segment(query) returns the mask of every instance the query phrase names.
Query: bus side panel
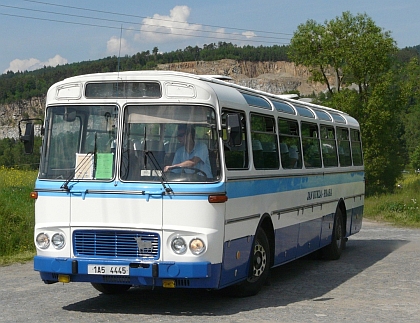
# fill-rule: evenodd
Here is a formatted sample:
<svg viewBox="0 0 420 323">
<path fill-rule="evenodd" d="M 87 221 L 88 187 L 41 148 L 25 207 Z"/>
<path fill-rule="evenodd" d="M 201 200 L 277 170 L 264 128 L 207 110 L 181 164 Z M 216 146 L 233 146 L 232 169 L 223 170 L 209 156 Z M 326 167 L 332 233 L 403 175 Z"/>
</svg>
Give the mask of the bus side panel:
<svg viewBox="0 0 420 323">
<path fill-rule="evenodd" d="M 352 209 L 351 216 L 351 228 L 350 235 L 352 235 L 360 231 L 360 230 L 362 226 L 363 212 L 364 208 L 363 205 L 361 206 L 359 206 Z"/>
<path fill-rule="evenodd" d="M 228 285 L 246 278 L 248 275 L 248 261 L 251 253 L 252 245 L 253 240 L 252 237 L 248 237 L 229 241 L 224 243 L 224 253 L 223 258 L 222 273 L 220 283 L 220 287 L 222 288 Z"/>
<path fill-rule="evenodd" d="M 320 236 L 322 224 L 322 218 L 316 219 L 300 223 L 299 228 L 299 234 L 297 250 L 297 257 L 300 257 L 310 253 L 318 249 L 320 245 Z"/>
<path fill-rule="evenodd" d="M 331 243 L 332 232 L 333 228 L 335 212 L 324 216 L 322 220 L 322 228 L 320 242 L 320 247 L 323 247 Z"/>
<path fill-rule="evenodd" d="M 362 222 L 364 209 L 364 196 L 360 196 L 353 199 L 353 203 L 351 213 L 351 222 L 350 235 L 352 235 L 360 231 L 362 226 Z"/>
<path fill-rule="evenodd" d="M 275 231 L 275 241 L 276 241 L 274 265 L 278 265 L 282 263 L 290 261 L 296 258 L 297 250 L 297 242 L 299 231 L 299 224 L 294 225 L 281 228 Z"/>
</svg>

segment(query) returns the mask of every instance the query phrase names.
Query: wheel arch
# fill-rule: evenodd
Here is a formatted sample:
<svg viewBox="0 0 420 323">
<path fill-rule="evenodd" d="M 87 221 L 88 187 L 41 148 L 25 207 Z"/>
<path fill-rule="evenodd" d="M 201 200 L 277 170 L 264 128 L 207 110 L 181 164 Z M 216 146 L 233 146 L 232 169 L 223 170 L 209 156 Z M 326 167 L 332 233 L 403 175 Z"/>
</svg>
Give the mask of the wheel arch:
<svg viewBox="0 0 420 323">
<path fill-rule="evenodd" d="M 275 242 L 275 237 L 274 228 L 271 217 L 269 214 L 265 213 L 261 218 L 256 233 L 260 227 L 265 233 L 267 237 L 269 243 L 270 251 L 270 266 L 271 268 L 274 264 L 274 260 Z"/>
</svg>

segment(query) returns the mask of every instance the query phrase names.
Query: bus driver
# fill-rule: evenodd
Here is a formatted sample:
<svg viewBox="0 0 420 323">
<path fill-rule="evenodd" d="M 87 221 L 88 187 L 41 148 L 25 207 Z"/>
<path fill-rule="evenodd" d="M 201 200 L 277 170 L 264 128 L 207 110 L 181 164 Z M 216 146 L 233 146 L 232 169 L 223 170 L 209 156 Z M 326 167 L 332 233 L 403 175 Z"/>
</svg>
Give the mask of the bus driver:
<svg viewBox="0 0 420 323">
<path fill-rule="evenodd" d="M 204 143 L 199 142 L 195 143 L 195 128 L 190 126 L 184 125 L 178 125 L 177 137 L 182 146 L 177 149 L 175 153 L 172 165 L 163 167 L 165 172 L 177 167 L 196 168 L 202 171 L 206 174 L 208 178 L 212 178 L 213 176 L 211 171 L 208 148 Z"/>
</svg>

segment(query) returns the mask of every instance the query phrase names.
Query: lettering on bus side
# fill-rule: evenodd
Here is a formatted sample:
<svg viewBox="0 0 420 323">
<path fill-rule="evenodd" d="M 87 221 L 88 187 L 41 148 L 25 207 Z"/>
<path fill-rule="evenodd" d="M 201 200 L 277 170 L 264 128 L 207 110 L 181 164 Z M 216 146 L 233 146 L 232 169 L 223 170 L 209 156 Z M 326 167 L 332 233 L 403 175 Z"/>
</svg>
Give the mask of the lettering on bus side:
<svg viewBox="0 0 420 323">
<path fill-rule="evenodd" d="M 307 195 L 307 200 L 319 199 L 319 198 L 332 196 L 332 188 L 326 188 L 328 189 L 321 190 L 309 191 Z"/>
</svg>

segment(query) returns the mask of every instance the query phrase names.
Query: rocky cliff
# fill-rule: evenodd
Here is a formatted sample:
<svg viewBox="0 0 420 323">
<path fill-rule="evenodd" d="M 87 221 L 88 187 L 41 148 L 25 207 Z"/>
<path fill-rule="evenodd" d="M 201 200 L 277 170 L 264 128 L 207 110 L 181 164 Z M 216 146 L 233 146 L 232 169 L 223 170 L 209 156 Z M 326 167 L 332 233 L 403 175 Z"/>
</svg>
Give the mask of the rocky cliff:
<svg viewBox="0 0 420 323">
<path fill-rule="evenodd" d="M 225 59 L 217 61 L 207 62 L 200 61 L 164 64 L 158 66 L 158 70 L 170 70 L 186 72 L 196 74 L 222 75 L 231 77 L 235 83 L 247 87 L 276 94 L 281 94 L 292 91 L 298 91 L 301 95 L 305 96 L 320 92 L 326 89 L 325 85 L 318 83 L 309 82 L 310 73 L 308 68 L 303 66 L 297 66 L 293 63 L 281 61 L 275 62 L 253 62 L 245 61 L 241 62 L 229 59 Z"/>
<path fill-rule="evenodd" d="M 275 62 L 254 62 L 244 61 L 242 62 L 229 59 L 207 62 L 199 61 L 166 64 L 162 64 L 157 67 L 158 70 L 166 70 L 179 71 L 203 75 L 222 75 L 231 77 L 236 84 L 267 92 L 277 94 L 281 94 L 292 91 L 298 91 L 301 95 L 305 96 L 323 91 L 327 88 L 323 84 L 309 82 L 310 73 L 308 68 L 303 66 L 297 66 L 293 63 L 281 61 Z M 17 122 L 23 118 L 42 116 L 45 105 L 45 97 L 41 98 L 33 98 L 29 100 L 23 100 L 6 105 L 0 105 L 0 138 L 18 138 Z"/>
</svg>

